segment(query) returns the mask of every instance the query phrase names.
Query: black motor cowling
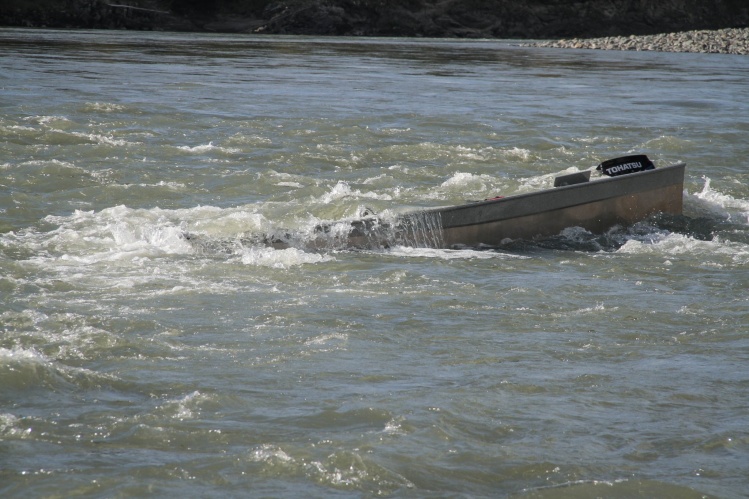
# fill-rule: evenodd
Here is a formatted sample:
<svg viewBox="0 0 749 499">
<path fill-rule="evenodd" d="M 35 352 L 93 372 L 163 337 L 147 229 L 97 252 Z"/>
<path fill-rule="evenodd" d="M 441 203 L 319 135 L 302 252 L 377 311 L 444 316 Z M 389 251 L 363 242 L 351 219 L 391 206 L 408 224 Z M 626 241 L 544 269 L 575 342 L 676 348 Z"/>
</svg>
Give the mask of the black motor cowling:
<svg viewBox="0 0 749 499">
<path fill-rule="evenodd" d="M 597 170 L 601 171 L 608 176 L 616 176 L 643 171 L 655 169 L 653 162 L 645 155 L 631 155 L 608 160 L 603 162 L 597 166 Z"/>
</svg>

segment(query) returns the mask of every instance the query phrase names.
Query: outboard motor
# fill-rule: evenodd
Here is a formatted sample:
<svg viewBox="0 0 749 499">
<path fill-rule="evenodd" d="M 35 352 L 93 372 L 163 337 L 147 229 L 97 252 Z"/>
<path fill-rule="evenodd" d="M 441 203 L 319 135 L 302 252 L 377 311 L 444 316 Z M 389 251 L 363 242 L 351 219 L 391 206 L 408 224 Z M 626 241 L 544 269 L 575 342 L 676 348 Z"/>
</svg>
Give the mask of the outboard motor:
<svg viewBox="0 0 749 499">
<path fill-rule="evenodd" d="M 596 169 L 602 172 L 608 176 L 616 176 L 643 171 L 656 169 L 653 163 L 646 155 L 630 155 L 605 161 L 598 165 Z"/>
</svg>

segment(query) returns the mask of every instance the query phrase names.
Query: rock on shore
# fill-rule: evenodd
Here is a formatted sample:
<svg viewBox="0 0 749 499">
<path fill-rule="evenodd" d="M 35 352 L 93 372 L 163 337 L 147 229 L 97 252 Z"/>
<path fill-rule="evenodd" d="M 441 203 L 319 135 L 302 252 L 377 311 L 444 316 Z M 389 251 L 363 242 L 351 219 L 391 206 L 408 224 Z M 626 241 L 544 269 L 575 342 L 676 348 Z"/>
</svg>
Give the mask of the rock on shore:
<svg viewBox="0 0 749 499">
<path fill-rule="evenodd" d="M 736 29 L 702 30 L 642 36 L 620 36 L 585 39 L 566 39 L 555 41 L 532 43 L 523 46 L 583 49 L 650 51 L 735 54 L 744 55 L 749 55 L 749 28 Z"/>
</svg>

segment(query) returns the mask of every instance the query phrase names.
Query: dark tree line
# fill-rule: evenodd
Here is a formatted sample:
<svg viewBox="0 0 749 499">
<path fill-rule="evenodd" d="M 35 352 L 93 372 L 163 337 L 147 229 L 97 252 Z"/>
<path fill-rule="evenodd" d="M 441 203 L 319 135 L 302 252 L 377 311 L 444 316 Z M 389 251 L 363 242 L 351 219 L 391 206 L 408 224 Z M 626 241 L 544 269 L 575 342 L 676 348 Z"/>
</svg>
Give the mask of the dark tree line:
<svg viewBox="0 0 749 499">
<path fill-rule="evenodd" d="M 749 26 L 749 0 L 0 0 L 0 25 L 33 27 L 147 29 L 186 31 L 210 31 L 321 35 L 337 35 L 520 38 L 552 38 L 650 34 L 662 32 Z"/>
<path fill-rule="evenodd" d="M 272 1 L 270 0 L 162 0 L 162 4 L 172 12 L 178 15 L 192 16 L 197 15 L 211 15 L 219 13 L 231 13 L 241 15 L 250 15 L 259 16 Z"/>
</svg>

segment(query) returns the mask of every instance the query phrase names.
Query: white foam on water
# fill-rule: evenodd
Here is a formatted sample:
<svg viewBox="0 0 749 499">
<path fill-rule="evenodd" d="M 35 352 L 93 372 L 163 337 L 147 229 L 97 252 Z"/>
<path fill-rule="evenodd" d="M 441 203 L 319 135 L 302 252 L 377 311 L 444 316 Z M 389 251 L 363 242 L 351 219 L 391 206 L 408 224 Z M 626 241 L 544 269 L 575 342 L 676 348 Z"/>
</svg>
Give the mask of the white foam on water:
<svg viewBox="0 0 749 499">
<path fill-rule="evenodd" d="M 210 396 L 197 391 L 195 391 L 184 396 L 169 400 L 160 407 L 160 411 L 168 414 L 171 418 L 180 420 L 193 419 L 200 415 L 201 404 L 210 400 Z"/>
<path fill-rule="evenodd" d="M 118 222 L 110 226 L 111 233 L 113 237 L 115 244 L 122 253 L 130 253 L 135 252 L 140 253 L 141 248 L 147 250 L 154 248 L 165 250 L 167 252 L 181 252 L 179 251 L 171 251 L 170 247 L 175 242 L 171 236 L 179 236 L 179 229 L 174 227 L 163 228 L 147 227 L 141 228 L 130 224 L 126 222 Z M 177 238 L 178 244 L 183 244 Z"/>
<path fill-rule="evenodd" d="M 26 420 L 9 413 L 0 413 L 0 438 L 9 438 L 24 439 L 30 437 L 33 432 L 33 427 L 28 426 Z"/>
<path fill-rule="evenodd" d="M 274 462 L 287 463 L 291 463 L 296 461 L 279 447 L 271 444 L 264 444 L 250 452 L 250 460 L 257 462 L 266 462 L 270 463 Z"/>
<path fill-rule="evenodd" d="M 390 183 L 394 181 L 393 176 L 385 174 L 380 174 L 373 177 L 366 178 L 362 183 L 366 185 L 374 184 L 380 182 L 385 181 L 386 183 Z"/>
<path fill-rule="evenodd" d="M 66 329 L 59 333 L 49 332 L 45 332 L 44 337 L 49 340 L 54 340 L 59 346 L 59 350 L 55 356 L 60 359 L 68 359 L 72 358 L 84 360 L 90 358 L 95 355 L 98 351 L 112 348 L 116 346 L 119 340 L 115 334 L 100 328 L 84 325 L 84 326 Z"/>
<path fill-rule="evenodd" d="M 228 142 L 232 144 L 248 145 L 260 147 L 261 146 L 269 146 L 273 144 L 273 140 L 269 138 L 258 135 L 246 135 L 241 133 L 237 133 L 232 136 L 228 138 Z"/>
<path fill-rule="evenodd" d="M 274 468 L 279 472 L 296 474 L 302 472 L 315 482 L 346 490 L 353 488 L 371 489 L 372 495 L 389 495 L 402 488 L 415 488 L 414 484 L 401 475 L 380 466 L 365 457 L 354 451 L 337 450 L 321 459 L 310 458 L 309 452 L 304 452 L 304 457 L 296 457 L 279 446 L 271 444 L 262 444 L 251 451 L 248 458 L 250 462 L 262 463 L 266 466 Z M 320 442 L 323 447 L 329 445 L 328 441 Z"/>
<path fill-rule="evenodd" d="M 75 165 L 67 161 L 63 161 L 58 159 L 47 159 L 43 160 L 32 160 L 23 162 L 18 165 L 22 167 L 31 166 L 44 166 L 53 165 L 58 166 L 62 168 L 67 168 L 74 169 L 80 171 L 85 171 L 84 168 Z"/>
<path fill-rule="evenodd" d="M 11 363 L 22 364 L 32 364 L 45 365 L 49 364 L 49 360 L 45 356 L 33 349 L 13 348 L 9 349 L 0 347 L 0 364 L 7 365 Z"/>
<path fill-rule="evenodd" d="M 743 242 L 732 241 L 729 237 L 716 236 L 709 240 L 698 239 L 688 235 L 653 228 L 645 234 L 628 234 L 615 237 L 624 243 L 617 251 L 623 254 L 641 254 L 662 255 L 667 258 L 680 255 L 696 256 L 703 265 L 721 268 L 726 266 L 743 265 L 749 261 L 749 245 Z M 713 188 L 709 178 L 703 176 L 704 184 L 702 190 L 694 194 L 684 191 L 685 203 L 685 212 L 689 217 L 699 216 L 711 218 L 717 217 L 736 224 L 749 224 L 749 201 L 721 193 Z M 572 227 L 562 231 L 561 235 L 574 242 L 586 242 L 592 237 L 591 233 L 579 227 Z M 666 265 L 672 265 L 674 261 L 666 260 Z M 611 231 L 622 229 L 618 226 Z"/>
<path fill-rule="evenodd" d="M 126 190 L 136 187 L 141 188 L 166 188 L 173 191 L 184 191 L 188 188 L 186 184 L 172 181 L 163 181 L 163 180 L 156 183 L 123 184 L 115 184 L 108 187 L 120 188 Z"/>
<path fill-rule="evenodd" d="M 397 435 L 405 435 L 408 433 L 403 429 L 403 425 L 404 417 L 397 417 L 389 420 L 386 424 L 382 432 L 386 434 Z"/>
<path fill-rule="evenodd" d="M 423 194 L 424 199 L 430 199 L 443 200 L 451 198 L 457 198 L 459 203 L 465 202 L 465 200 L 473 198 L 482 198 L 493 197 L 500 194 L 506 190 L 506 187 L 501 179 L 485 174 L 475 174 L 467 172 L 455 172 L 446 180 L 434 188 Z"/>
<path fill-rule="evenodd" d="M 109 135 L 98 134 L 94 133 L 72 132 L 65 132 L 73 136 L 78 137 L 99 145 L 104 145 L 121 147 L 139 145 L 139 143 L 127 141 L 123 139 L 117 139 Z"/>
<path fill-rule="evenodd" d="M 55 378 L 61 379 L 71 383 L 77 383 L 81 381 L 101 380 L 105 379 L 110 380 L 116 379 L 111 375 L 98 373 L 85 368 L 64 365 L 32 348 L 23 348 L 19 347 L 7 348 L 0 347 L 0 373 L 5 377 L 9 372 L 22 377 L 21 383 L 35 386 L 48 383 Z"/>
<path fill-rule="evenodd" d="M 486 251 L 471 249 L 440 249 L 416 247 L 399 246 L 391 248 L 386 252 L 390 255 L 412 258 L 429 258 L 447 260 L 492 259 L 528 259 L 532 257 L 497 251 Z"/>
<path fill-rule="evenodd" d="M 576 226 L 571 227 L 564 228 L 560 233 L 560 235 L 569 240 L 575 242 L 581 242 L 585 241 L 591 237 L 592 233 L 586 229 L 582 227 Z"/>
<path fill-rule="evenodd" d="M 379 129 L 380 132 L 386 135 L 394 135 L 399 136 L 403 134 L 407 133 L 411 131 L 411 128 L 410 128 L 385 127 L 387 128 L 383 128 Z"/>
<path fill-rule="evenodd" d="M 12 325 L 15 329 L 22 326 L 36 326 L 49 319 L 49 316 L 41 311 L 29 309 L 18 312 L 9 310 L 0 314 L 0 322 L 4 325 L 8 326 Z M 27 282 L 18 280 L 20 282 Z"/>
<path fill-rule="evenodd" d="M 642 151 L 656 151 L 660 150 L 667 151 L 676 151 L 680 152 L 684 151 L 688 151 L 694 148 L 694 143 L 687 139 L 669 135 L 662 135 L 660 136 L 646 141 L 640 146 L 629 150 L 628 153 L 633 154 L 639 153 Z"/>
<path fill-rule="evenodd" d="M 9 195 L 0 202 L 0 204 L 8 204 L 18 209 L 24 210 L 38 199 L 39 195 L 48 193 L 62 202 L 71 197 L 66 192 L 73 192 L 72 197 L 78 199 L 70 202 L 79 206 L 84 202 L 81 198 L 87 197 L 86 188 L 95 187 L 100 181 L 92 172 L 71 162 L 56 158 L 27 160 L 13 157 L 19 162 L 2 164 L 0 168 L 5 186 L 9 188 Z"/>
<path fill-rule="evenodd" d="M 237 148 L 230 148 L 218 146 L 214 145 L 212 141 L 207 144 L 200 145 L 194 146 L 177 146 L 177 149 L 188 153 L 195 154 L 204 154 L 212 152 L 217 152 L 225 154 L 237 154 L 242 152 L 242 150 Z"/>
<path fill-rule="evenodd" d="M 32 127 L 23 126 L 19 125 L 11 125 L 7 126 L 0 126 L 0 130 L 1 132 L 12 131 L 17 133 L 18 132 L 36 132 L 36 129 Z"/>
<path fill-rule="evenodd" d="M 526 178 L 521 180 L 519 191 L 522 192 L 534 191 L 542 189 L 548 189 L 553 187 L 554 181 L 557 176 L 587 171 L 587 169 L 581 170 L 573 166 L 560 171 Z"/>
<path fill-rule="evenodd" d="M 478 161 L 485 161 L 493 157 L 495 150 L 491 147 L 476 148 L 464 146 L 456 146 L 454 149 L 454 155 L 460 159 Z"/>
<path fill-rule="evenodd" d="M 509 159 L 519 159 L 523 161 L 528 161 L 531 157 L 531 151 L 523 148 L 513 147 L 514 148 L 503 150 L 502 153 L 503 156 Z"/>
<path fill-rule="evenodd" d="M 648 254 L 661 255 L 667 258 L 682 255 L 687 255 L 695 257 L 705 265 L 720 267 L 729 266 L 741 266 L 749 264 L 749 245 L 737 242 L 727 241 L 717 237 L 708 241 L 696 239 L 683 234 L 675 233 L 653 233 L 646 238 L 630 239 L 616 251 L 620 253 L 627 254 Z M 674 263 L 668 260 L 668 264 Z"/>
<path fill-rule="evenodd" d="M 345 350 L 348 340 L 348 335 L 344 333 L 324 333 L 305 340 L 304 344 L 308 349 L 305 353 L 320 353 L 341 350 Z"/>
<path fill-rule="evenodd" d="M 136 289 L 141 299 L 180 294 L 196 289 L 216 294 L 222 294 L 236 290 L 233 282 L 225 279 L 218 282 L 209 277 L 194 274 L 195 262 L 193 257 L 205 258 L 223 257 L 228 264 L 240 263 L 250 266 L 281 269 L 336 260 L 332 252 L 316 253 L 294 248 L 278 250 L 258 244 L 247 245 L 241 236 L 267 233 L 269 224 L 263 215 L 253 212 L 256 206 L 223 209 L 211 206 L 172 210 L 156 209 L 135 209 L 120 205 L 98 211 L 77 210 L 68 216 L 49 215 L 42 220 L 52 230 L 42 231 L 36 228 L 0 234 L 0 247 L 7 247 L 30 254 L 22 263 L 44 270 L 28 284 L 37 285 L 63 280 L 79 292 L 94 288 L 108 295 Z M 186 238 L 186 234 L 197 235 L 195 240 Z M 80 303 L 86 305 L 85 295 Z"/>
<path fill-rule="evenodd" d="M 607 310 L 618 310 L 618 307 L 614 307 L 611 309 L 606 308 L 603 303 L 599 303 L 594 306 L 590 307 L 585 307 L 573 310 L 562 312 L 552 313 L 551 316 L 554 317 L 563 318 L 571 316 L 583 316 L 593 314 L 597 314 L 603 312 Z"/>
<path fill-rule="evenodd" d="M 392 200 L 392 197 L 388 194 L 384 194 L 373 192 L 363 192 L 359 190 L 352 189 L 348 183 L 343 181 L 339 181 L 326 193 L 321 196 L 318 201 L 324 204 L 329 204 L 342 199 L 349 198 L 360 199 L 360 198 L 384 200 Z"/>
<path fill-rule="evenodd" d="M 479 189 L 481 190 L 485 189 L 485 182 L 493 179 L 487 175 L 479 175 L 463 172 L 457 172 L 452 176 L 441 184 L 441 188 L 453 188 L 457 187 L 462 189 L 469 188 Z"/>
<path fill-rule="evenodd" d="M 98 212 L 86 212 L 78 210 L 66 220 L 61 220 L 60 228 L 53 232 L 51 240 L 59 249 L 67 250 L 60 258 L 81 264 L 156 256 L 163 254 L 184 254 L 192 251 L 191 245 L 182 237 L 183 231 L 177 221 L 169 218 L 170 214 L 157 209 L 145 210 L 131 209 L 121 205 Z M 51 221 L 56 217 L 47 217 L 47 221 Z"/>
<path fill-rule="evenodd" d="M 113 103 L 99 102 L 87 102 L 84 106 L 84 111 L 111 112 L 119 111 L 123 111 L 126 109 L 125 106 Z"/>
<path fill-rule="evenodd" d="M 221 208 L 209 206 L 202 206 L 185 210 L 176 210 L 174 214 L 175 218 L 181 220 L 188 232 L 217 237 L 230 237 L 240 233 L 253 232 L 261 232 L 271 229 L 271 224 L 264 215 L 256 212 L 257 207 L 253 206 L 229 208 Z"/>
<path fill-rule="evenodd" d="M 296 266 L 308 264 L 314 264 L 323 262 L 334 261 L 335 259 L 332 255 L 306 252 L 295 248 L 290 248 L 278 250 L 268 247 L 256 247 L 252 247 L 242 248 L 238 251 L 242 264 L 263 267 L 267 267 L 279 269 L 285 269 Z"/>
<path fill-rule="evenodd" d="M 749 225 L 749 200 L 741 199 L 737 199 L 729 195 L 721 193 L 711 186 L 711 179 L 707 176 L 703 177 L 704 184 L 701 191 L 690 195 L 686 190 L 684 195 L 689 205 L 696 206 L 702 211 L 725 218 L 727 220 L 736 223 L 741 223 Z"/>
<path fill-rule="evenodd" d="M 63 116 L 55 115 L 42 115 L 40 116 L 31 116 L 23 118 L 23 120 L 29 122 L 42 125 L 49 125 L 56 122 L 70 123 L 70 121 L 67 117 Z"/>
</svg>

